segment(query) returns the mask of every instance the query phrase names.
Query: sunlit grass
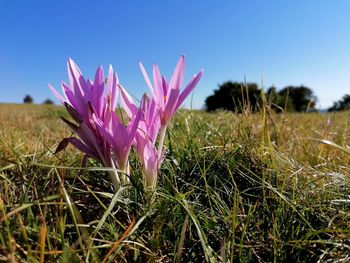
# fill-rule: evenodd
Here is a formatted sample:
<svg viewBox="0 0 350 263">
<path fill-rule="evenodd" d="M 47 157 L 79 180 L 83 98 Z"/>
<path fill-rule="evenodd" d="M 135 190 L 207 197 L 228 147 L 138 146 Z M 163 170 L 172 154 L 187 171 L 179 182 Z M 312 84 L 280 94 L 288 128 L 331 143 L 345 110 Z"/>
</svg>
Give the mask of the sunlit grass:
<svg viewBox="0 0 350 263">
<path fill-rule="evenodd" d="M 0 260 L 42 262 L 61 260 L 65 262 L 125 262 L 140 261 L 200 262 L 267 261 L 284 262 L 349 261 L 350 216 L 349 147 L 349 112 L 333 114 L 308 113 L 302 114 L 271 114 L 268 109 L 259 114 L 222 112 L 208 114 L 200 111 L 180 111 L 168 131 L 166 143 L 167 148 L 166 157 L 161 170 L 159 186 L 151 203 L 143 190 L 140 181 L 142 171 L 133 153 L 131 159 L 133 186 L 122 188 L 116 193 L 112 189 L 107 170 L 91 160 L 87 168 L 81 169 L 82 154 L 71 147 L 59 155 L 52 154 L 61 139 L 72 134 L 58 117 L 67 115 L 62 107 L 39 105 L 0 105 Z"/>
</svg>

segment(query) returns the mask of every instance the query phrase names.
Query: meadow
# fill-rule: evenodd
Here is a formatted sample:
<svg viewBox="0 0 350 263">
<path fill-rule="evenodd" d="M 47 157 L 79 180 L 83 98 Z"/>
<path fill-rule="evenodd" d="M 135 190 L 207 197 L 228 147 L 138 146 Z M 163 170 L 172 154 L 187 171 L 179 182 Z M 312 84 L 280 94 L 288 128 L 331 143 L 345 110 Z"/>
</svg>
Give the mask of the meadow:
<svg viewBox="0 0 350 263">
<path fill-rule="evenodd" d="M 73 134 L 63 123 L 59 116 L 69 117 L 64 108 L 52 105 L 20 105 L 0 104 L 0 262 L 206 262 L 350 262 L 350 147 L 350 123 L 349 112 L 333 113 L 273 113 L 267 104 L 259 113 L 206 112 L 180 110 L 168 130 L 165 141 L 166 151 L 156 191 L 150 200 L 141 183 L 142 172 L 135 153 L 131 153 L 131 187 L 125 186 L 115 192 L 112 187 L 107 169 L 92 160 L 82 169 L 82 153 L 70 146 L 64 151 L 55 155 L 55 150 L 60 140 Z"/>
</svg>

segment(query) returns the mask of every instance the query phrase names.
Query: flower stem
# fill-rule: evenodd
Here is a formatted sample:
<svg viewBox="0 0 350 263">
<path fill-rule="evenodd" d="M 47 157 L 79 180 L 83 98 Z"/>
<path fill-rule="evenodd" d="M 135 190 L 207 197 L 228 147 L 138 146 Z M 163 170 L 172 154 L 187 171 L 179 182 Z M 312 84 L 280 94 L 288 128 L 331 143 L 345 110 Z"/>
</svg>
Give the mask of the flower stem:
<svg viewBox="0 0 350 263">
<path fill-rule="evenodd" d="M 110 171 L 110 174 L 111 178 L 115 191 L 117 191 L 120 187 L 121 183 L 120 185 L 120 179 L 117 171 L 116 170 L 114 171 Z"/>
<path fill-rule="evenodd" d="M 130 182 L 130 164 L 131 163 L 127 162 L 126 175 L 126 182 L 124 183 L 129 184 Z"/>
<path fill-rule="evenodd" d="M 121 184 L 119 175 L 117 171 L 114 163 L 112 159 L 111 161 L 111 165 L 114 170 L 109 172 L 111 173 L 110 174 L 113 185 L 115 189 L 116 192 L 119 188 L 120 188 Z"/>
<path fill-rule="evenodd" d="M 162 154 L 163 146 L 166 133 L 167 125 L 163 125 L 160 129 L 159 133 L 158 146 L 158 158 L 160 161 Z"/>
<path fill-rule="evenodd" d="M 121 181 L 123 185 L 125 185 L 129 183 L 130 183 L 129 177 L 130 175 L 130 165 L 128 161 L 127 162 L 127 163 L 125 167 L 121 167 L 122 172 L 120 176 Z"/>
</svg>

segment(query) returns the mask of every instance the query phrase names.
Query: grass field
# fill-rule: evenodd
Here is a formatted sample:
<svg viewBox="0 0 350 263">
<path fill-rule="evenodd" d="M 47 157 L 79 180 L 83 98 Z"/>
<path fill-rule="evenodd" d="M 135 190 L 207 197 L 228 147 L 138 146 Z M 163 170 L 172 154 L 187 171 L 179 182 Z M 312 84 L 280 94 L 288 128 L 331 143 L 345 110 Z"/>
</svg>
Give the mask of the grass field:
<svg viewBox="0 0 350 263">
<path fill-rule="evenodd" d="M 308 113 L 302 114 L 272 114 L 266 109 L 258 114 L 236 114 L 228 112 L 207 113 L 199 111 L 179 111 L 167 134 L 165 160 L 161 169 L 159 185 L 151 200 L 143 190 L 140 182 L 142 173 L 134 153 L 131 157 L 132 181 L 134 187 L 124 186 L 116 194 L 113 190 L 107 171 L 91 159 L 87 168 L 81 169 L 82 154 L 71 146 L 57 156 L 53 154 L 60 140 L 73 134 L 58 117 L 66 115 L 64 107 L 45 105 L 0 105 L 0 261 L 61 262 L 302 262 L 350 262 L 350 256 L 350 136 L 350 116 L 348 112 L 332 114 Z"/>
</svg>

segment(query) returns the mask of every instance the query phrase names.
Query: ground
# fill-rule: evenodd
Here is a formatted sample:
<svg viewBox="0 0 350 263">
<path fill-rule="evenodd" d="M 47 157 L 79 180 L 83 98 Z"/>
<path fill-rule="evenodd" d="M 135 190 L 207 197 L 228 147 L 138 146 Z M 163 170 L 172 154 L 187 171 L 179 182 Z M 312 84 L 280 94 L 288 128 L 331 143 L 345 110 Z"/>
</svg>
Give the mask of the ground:
<svg viewBox="0 0 350 263">
<path fill-rule="evenodd" d="M 71 262 L 155 262 L 273 262 L 349 262 L 350 230 L 350 147 L 349 112 L 331 114 L 315 113 L 291 113 L 273 114 L 267 104 L 259 113 L 252 114 L 247 111 L 241 114 L 226 112 L 207 113 L 200 111 L 179 111 L 167 134 L 165 159 L 160 171 L 158 187 L 153 194 L 142 186 L 142 173 L 135 153 L 130 156 L 132 183 L 115 192 L 110 182 L 108 171 L 95 161 L 90 159 L 87 168 L 81 169 L 83 155 L 76 149 L 69 147 L 62 153 L 53 154 L 61 139 L 73 135 L 61 120 L 60 116 L 68 117 L 63 107 L 51 105 L 18 105 L 0 104 L 0 261 L 19 261 L 42 262 L 54 261 Z"/>
</svg>

